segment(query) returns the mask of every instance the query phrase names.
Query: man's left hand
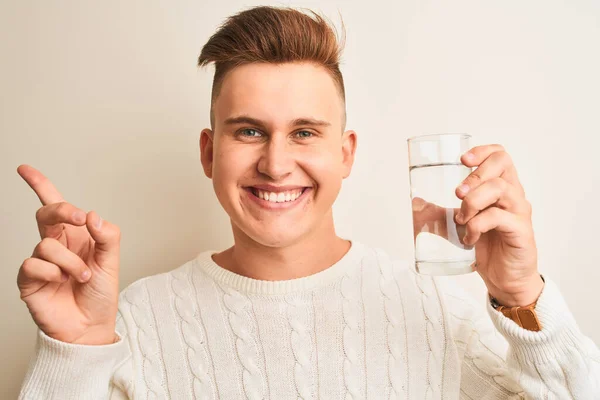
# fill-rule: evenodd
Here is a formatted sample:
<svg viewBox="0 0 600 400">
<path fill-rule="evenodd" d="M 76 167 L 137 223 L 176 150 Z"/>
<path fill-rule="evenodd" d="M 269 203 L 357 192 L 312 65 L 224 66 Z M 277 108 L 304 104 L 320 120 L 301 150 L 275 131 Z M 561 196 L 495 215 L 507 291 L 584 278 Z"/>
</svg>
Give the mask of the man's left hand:
<svg viewBox="0 0 600 400">
<path fill-rule="evenodd" d="M 484 280 L 489 292 L 503 306 L 524 306 L 535 302 L 541 293 L 544 284 L 537 269 L 537 251 L 531 219 L 532 210 L 518 177 L 516 169 L 511 158 L 501 145 L 486 145 L 473 148 L 461 157 L 461 162 L 467 167 L 477 167 L 462 183 L 456 190 L 456 194 L 462 201 L 460 210 L 455 214 L 455 222 L 466 227 L 466 233 L 462 240 L 464 244 L 475 246 L 476 260 L 476 270 Z"/>
</svg>

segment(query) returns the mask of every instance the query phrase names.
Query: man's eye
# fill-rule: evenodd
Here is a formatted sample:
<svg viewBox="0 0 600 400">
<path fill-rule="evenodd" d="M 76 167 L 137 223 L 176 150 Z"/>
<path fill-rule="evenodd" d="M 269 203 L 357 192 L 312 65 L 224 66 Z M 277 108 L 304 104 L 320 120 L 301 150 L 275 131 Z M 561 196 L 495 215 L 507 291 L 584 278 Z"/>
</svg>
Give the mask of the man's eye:
<svg viewBox="0 0 600 400">
<path fill-rule="evenodd" d="M 259 137 L 263 135 L 258 131 L 254 129 L 244 129 L 240 131 L 240 133 L 241 135 L 247 137 Z"/>
<path fill-rule="evenodd" d="M 312 132 L 308 131 L 300 131 L 296 132 L 297 137 L 301 138 L 302 139 L 310 138 L 310 137 L 314 136 Z"/>
</svg>

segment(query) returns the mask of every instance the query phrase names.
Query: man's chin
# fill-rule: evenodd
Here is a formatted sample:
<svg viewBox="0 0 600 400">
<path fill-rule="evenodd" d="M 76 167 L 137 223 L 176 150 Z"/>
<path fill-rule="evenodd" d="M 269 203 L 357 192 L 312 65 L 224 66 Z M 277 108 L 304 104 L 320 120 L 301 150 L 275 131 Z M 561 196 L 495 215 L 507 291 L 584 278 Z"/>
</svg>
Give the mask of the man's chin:
<svg viewBox="0 0 600 400">
<path fill-rule="evenodd" d="M 280 227 L 273 229 L 268 229 L 254 230 L 248 236 L 255 242 L 265 247 L 280 248 L 291 246 L 299 242 L 305 235 L 304 233 L 292 226 Z"/>
<path fill-rule="evenodd" d="M 298 242 L 299 237 L 295 236 L 287 235 L 270 235 L 266 236 L 260 236 L 253 239 L 258 243 L 266 247 L 277 248 L 284 248 L 294 244 Z"/>
</svg>

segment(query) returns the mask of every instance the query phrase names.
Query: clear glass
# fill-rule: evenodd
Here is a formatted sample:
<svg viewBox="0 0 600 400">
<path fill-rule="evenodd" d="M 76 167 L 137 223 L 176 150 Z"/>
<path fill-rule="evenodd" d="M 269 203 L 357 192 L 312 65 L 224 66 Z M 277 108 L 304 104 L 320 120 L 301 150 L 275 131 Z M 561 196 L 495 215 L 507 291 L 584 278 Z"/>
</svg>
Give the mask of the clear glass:
<svg viewBox="0 0 600 400">
<path fill-rule="evenodd" d="M 429 275 L 454 275 L 468 273 L 473 271 L 472 265 L 475 260 L 474 249 L 461 243 L 465 228 L 454 223 L 454 217 L 460 207 L 461 201 L 456 195 L 456 188 L 473 170 L 460 162 L 461 155 L 470 149 L 470 135 L 459 133 L 448 133 L 418 136 L 408 139 L 410 185 L 413 216 L 413 227 L 415 242 L 415 267 L 418 273 Z"/>
</svg>

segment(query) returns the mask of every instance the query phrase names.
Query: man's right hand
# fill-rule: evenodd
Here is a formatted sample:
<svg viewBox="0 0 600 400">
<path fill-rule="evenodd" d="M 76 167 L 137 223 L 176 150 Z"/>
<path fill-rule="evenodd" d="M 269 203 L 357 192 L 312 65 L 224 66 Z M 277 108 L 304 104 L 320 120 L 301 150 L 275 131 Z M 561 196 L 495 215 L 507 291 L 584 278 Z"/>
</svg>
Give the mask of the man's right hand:
<svg viewBox="0 0 600 400">
<path fill-rule="evenodd" d="M 118 278 L 120 257 L 120 229 L 115 225 L 103 220 L 94 211 L 87 213 L 66 202 L 56 188 L 42 173 L 27 165 L 20 165 L 16 171 L 36 193 L 42 204 L 36 215 L 41 240 L 34 249 L 32 256 L 24 261 L 18 273 L 17 282 L 22 300 L 26 303 L 34 321 L 43 332 L 56 340 L 76 344 L 97 345 L 114 343 L 119 290 Z"/>
</svg>

